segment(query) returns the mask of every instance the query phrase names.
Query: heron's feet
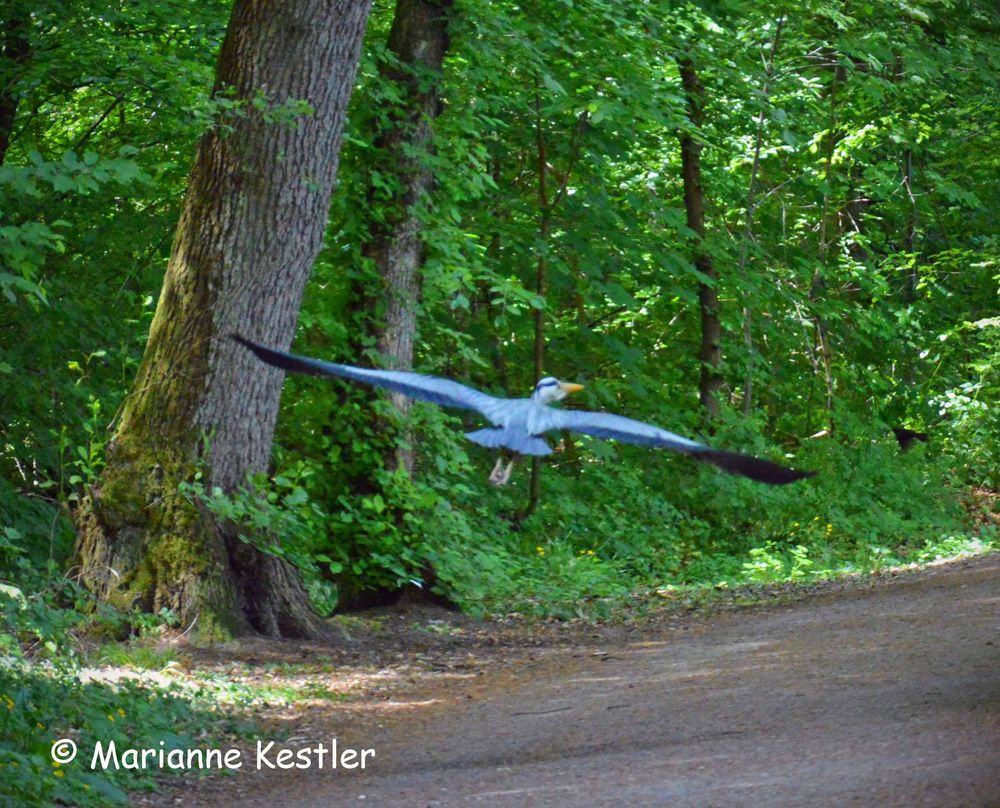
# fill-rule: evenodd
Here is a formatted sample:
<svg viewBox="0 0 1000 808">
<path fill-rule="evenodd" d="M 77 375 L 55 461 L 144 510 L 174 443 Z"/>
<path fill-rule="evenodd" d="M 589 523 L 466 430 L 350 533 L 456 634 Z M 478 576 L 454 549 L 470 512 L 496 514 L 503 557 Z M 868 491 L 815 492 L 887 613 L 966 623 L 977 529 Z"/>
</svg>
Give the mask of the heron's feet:
<svg viewBox="0 0 1000 808">
<path fill-rule="evenodd" d="M 504 485 L 508 482 L 515 464 L 515 459 L 511 459 L 504 469 L 504 458 L 500 457 L 494 467 L 489 477 L 489 481 L 494 485 L 499 487 Z"/>
</svg>

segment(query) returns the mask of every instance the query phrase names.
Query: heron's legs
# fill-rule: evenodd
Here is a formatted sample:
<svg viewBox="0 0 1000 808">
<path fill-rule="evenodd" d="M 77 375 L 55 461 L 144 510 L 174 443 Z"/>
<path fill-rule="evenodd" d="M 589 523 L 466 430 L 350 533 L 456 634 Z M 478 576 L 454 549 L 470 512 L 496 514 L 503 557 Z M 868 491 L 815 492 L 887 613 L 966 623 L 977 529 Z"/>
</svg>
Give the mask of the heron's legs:
<svg viewBox="0 0 1000 808">
<path fill-rule="evenodd" d="M 489 476 L 489 482 L 495 485 L 499 485 L 499 480 L 502 473 L 504 458 L 500 456 Z"/>
<path fill-rule="evenodd" d="M 505 457 L 502 454 L 498 459 L 489 477 L 489 481 L 494 485 L 499 487 L 505 485 L 509 480 L 516 461 L 516 457 L 511 458 L 505 469 L 504 464 Z"/>
</svg>

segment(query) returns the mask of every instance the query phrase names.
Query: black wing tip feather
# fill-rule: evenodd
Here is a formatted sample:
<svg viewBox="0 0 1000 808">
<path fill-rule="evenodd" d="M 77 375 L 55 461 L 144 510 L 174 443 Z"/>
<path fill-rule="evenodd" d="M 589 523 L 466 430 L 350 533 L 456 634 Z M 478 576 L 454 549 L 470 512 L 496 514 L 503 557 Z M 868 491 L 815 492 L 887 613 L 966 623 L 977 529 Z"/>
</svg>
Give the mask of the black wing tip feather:
<svg viewBox="0 0 1000 808">
<path fill-rule="evenodd" d="M 271 349 L 247 339 L 236 333 L 229 333 L 229 338 L 239 343 L 251 351 L 263 361 L 278 367 L 285 367 L 281 362 L 286 356 L 284 353 Z"/>
<path fill-rule="evenodd" d="M 901 451 L 905 452 L 912 447 L 914 441 L 929 442 L 929 434 L 902 427 L 893 427 L 892 430 L 900 447 Z"/>
<path fill-rule="evenodd" d="M 303 358 L 260 345 L 235 333 L 231 333 L 227 336 L 252 351 L 261 361 L 274 367 L 287 371 L 317 375 L 321 375 L 322 371 Z"/>
<path fill-rule="evenodd" d="M 250 340 L 235 332 L 232 332 L 227 335 L 229 339 L 233 340 L 250 350 L 259 356 L 262 354 L 268 354 L 272 352 L 272 350 Z"/>
<path fill-rule="evenodd" d="M 792 469 L 773 462 L 738 453 L 715 450 L 705 450 L 691 453 L 697 459 L 711 463 L 728 472 L 768 484 L 780 485 L 815 476 L 817 472 Z"/>
</svg>

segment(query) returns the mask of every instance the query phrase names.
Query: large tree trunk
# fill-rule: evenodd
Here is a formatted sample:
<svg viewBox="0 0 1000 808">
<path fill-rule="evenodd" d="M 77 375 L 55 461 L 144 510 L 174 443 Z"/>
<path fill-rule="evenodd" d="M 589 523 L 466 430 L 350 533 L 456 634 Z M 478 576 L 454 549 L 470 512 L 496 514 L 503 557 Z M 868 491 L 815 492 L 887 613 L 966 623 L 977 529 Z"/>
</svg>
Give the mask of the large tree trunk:
<svg viewBox="0 0 1000 808">
<path fill-rule="evenodd" d="M 701 321 L 701 335 L 699 395 L 701 405 L 709 418 L 715 420 L 720 412 L 717 394 L 725 383 L 720 371 L 722 359 L 721 345 L 722 329 L 719 314 L 718 273 L 704 245 L 705 231 L 705 200 L 701 177 L 701 158 L 702 145 L 694 134 L 704 126 L 704 92 L 693 63 L 687 59 L 679 59 L 678 64 L 692 130 L 681 131 L 680 137 L 682 172 L 687 225 L 696 235 L 694 250 L 694 265 L 705 280 L 700 281 L 698 287 Z"/>
<path fill-rule="evenodd" d="M 363 254 L 373 261 L 381 282 L 380 301 L 384 303 L 384 313 L 377 325 L 376 347 L 387 367 L 406 369 L 412 368 L 417 327 L 417 306 L 420 290 L 420 268 L 423 262 L 424 247 L 421 230 L 421 211 L 433 182 L 432 172 L 424 156 L 431 150 L 433 122 L 439 112 L 439 79 L 449 42 L 448 23 L 454 0 L 398 0 L 387 44 L 394 61 L 382 62 L 380 75 L 396 84 L 400 91 L 400 104 L 391 111 L 388 126 L 375 137 L 375 146 L 387 159 L 379 168 L 380 173 L 393 175 L 399 188 L 388 215 L 374 222 Z M 408 437 L 396 446 L 394 465 L 410 474 L 413 470 L 414 453 Z M 391 394 L 391 401 L 404 418 L 410 408 L 410 399 L 400 394 Z"/>
<path fill-rule="evenodd" d="M 199 144 L 167 271 L 142 364 L 107 453 L 107 467 L 80 510 L 77 555 L 83 581 L 102 597 L 121 606 L 157 610 L 165 606 L 209 636 L 254 630 L 271 635 L 312 636 L 320 630 L 295 573 L 285 562 L 251 548 L 177 490 L 200 470 L 206 487 L 232 491 L 250 474 L 267 468 L 283 376 L 225 337 L 234 330 L 283 349 L 291 342 L 306 278 L 321 245 L 336 171 L 346 105 L 351 93 L 371 0 L 237 0 L 219 58 L 216 92 L 242 102 L 238 113 L 219 123 Z"/>
</svg>

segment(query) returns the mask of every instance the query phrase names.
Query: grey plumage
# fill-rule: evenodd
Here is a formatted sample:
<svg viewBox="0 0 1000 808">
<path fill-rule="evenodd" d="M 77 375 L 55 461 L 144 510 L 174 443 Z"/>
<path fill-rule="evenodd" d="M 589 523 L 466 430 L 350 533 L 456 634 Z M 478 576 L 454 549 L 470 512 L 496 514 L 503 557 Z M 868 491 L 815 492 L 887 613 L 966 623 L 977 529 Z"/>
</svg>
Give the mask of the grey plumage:
<svg viewBox="0 0 1000 808">
<path fill-rule="evenodd" d="M 467 433 L 466 437 L 471 441 L 486 448 L 506 448 L 523 455 L 544 456 L 552 453 L 552 449 L 543 438 L 531 435 L 525 431 L 498 426 L 494 426 Z"/>
<path fill-rule="evenodd" d="M 554 430 L 569 430 L 597 437 L 645 446 L 671 449 L 715 465 L 729 472 L 770 484 L 784 484 L 816 474 L 795 470 L 772 462 L 737 453 L 717 450 L 650 424 L 614 414 L 553 408 L 546 402 L 558 400 L 580 385 L 569 385 L 548 376 L 539 381 L 531 398 L 508 399 L 496 397 L 447 379 L 404 371 L 366 369 L 296 355 L 267 348 L 233 333 L 232 338 L 250 350 L 266 363 L 286 371 L 345 378 L 369 384 L 442 406 L 477 411 L 494 426 L 467 433 L 469 440 L 489 448 L 504 448 L 523 455 L 547 455 L 552 451 L 541 435 Z"/>
</svg>

